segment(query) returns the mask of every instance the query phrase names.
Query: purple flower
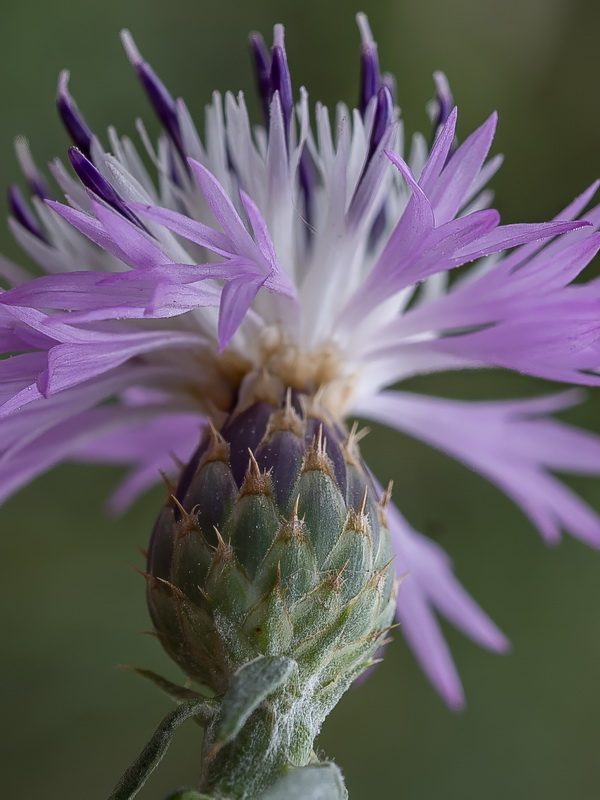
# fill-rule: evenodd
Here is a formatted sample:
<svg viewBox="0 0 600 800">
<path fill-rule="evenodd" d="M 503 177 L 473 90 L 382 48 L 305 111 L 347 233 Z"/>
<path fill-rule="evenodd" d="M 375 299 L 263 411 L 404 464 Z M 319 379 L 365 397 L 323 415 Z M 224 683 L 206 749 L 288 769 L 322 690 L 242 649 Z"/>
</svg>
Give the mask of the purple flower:
<svg viewBox="0 0 600 800">
<path fill-rule="evenodd" d="M 597 385 L 600 335 L 598 282 L 573 283 L 600 248 L 600 205 L 583 215 L 597 188 L 595 183 L 550 223 L 502 225 L 486 188 L 502 159 L 488 157 L 496 125 L 495 114 L 459 144 L 456 135 L 457 114 L 445 76 L 436 75 L 437 96 L 432 106 L 434 144 L 416 134 L 406 156 L 393 79 L 380 73 L 377 51 L 365 17 L 360 15 L 362 77 L 358 109 L 310 107 L 306 91 L 293 92 L 280 25 L 270 52 L 258 34 L 250 38 L 266 125 L 252 127 L 242 95 L 215 95 L 206 112 L 206 133 L 202 140 L 182 100 L 174 100 L 125 32 L 124 47 L 165 130 L 154 147 L 140 122 L 140 137 L 159 179 L 151 178 L 131 141 L 108 130 L 108 150 L 86 123 L 69 93 L 66 72 L 59 80 L 58 108 L 75 145 L 68 153 L 72 173 L 58 160 L 49 167 L 67 202 L 54 200 L 23 139 L 16 147 L 32 196 L 33 209 L 18 188 L 10 190 L 11 231 L 45 275 L 33 278 L 17 265 L 2 260 L 0 272 L 10 287 L 0 295 L 0 325 L 5 353 L 18 354 L 0 361 L 0 494 L 2 499 L 62 459 L 125 464 L 132 469 L 109 503 L 120 512 L 179 461 L 188 461 L 209 418 L 219 425 L 260 374 L 314 395 L 340 423 L 353 416 L 367 417 L 415 436 L 449 454 L 494 482 L 523 510 L 547 541 L 555 542 L 564 530 L 596 547 L 600 546 L 600 518 L 552 473 L 600 473 L 600 439 L 549 416 L 579 401 L 577 389 L 532 400 L 468 402 L 423 396 L 387 388 L 413 375 L 454 369 L 501 367 L 569 384 Z M 509 642 L 457 581 L 443 549 L 412 529 L 393 505 L 388 513 L 400 574 L 407 574 L 398 595 L 398 615 L 402 630 L 431 681 L 451 707 L 463 705 L 462 687 L 436 619 L 437 611 L 484 647 L 503 652 Z"/>
</svg>

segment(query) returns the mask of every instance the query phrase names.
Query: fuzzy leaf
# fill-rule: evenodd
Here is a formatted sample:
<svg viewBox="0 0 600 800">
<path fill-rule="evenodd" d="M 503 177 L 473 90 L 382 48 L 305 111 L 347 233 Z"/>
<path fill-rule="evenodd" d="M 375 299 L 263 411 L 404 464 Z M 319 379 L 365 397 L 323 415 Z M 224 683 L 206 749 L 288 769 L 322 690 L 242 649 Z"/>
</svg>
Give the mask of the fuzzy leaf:
<svg viewBox="0 0 600 800">
<path fill-rule="evenodd" d="M 217 727 L 214 747 L 215 751 L 235 737 L 249 717 L 262 701 L 283 685 L 297 668 L 296 662 L 291 659 L 260 656 L 242 667 L 234 674 L 231 685 L 222 702 L 220 718 Z"/>
<path fill-rule="evenodd" d="M 346 800 L 348 796 L 341 773 L 338 767 L 331 763 L 312 765 L 292 770 L 262 795 L 261 800 Z"/>
</svg>

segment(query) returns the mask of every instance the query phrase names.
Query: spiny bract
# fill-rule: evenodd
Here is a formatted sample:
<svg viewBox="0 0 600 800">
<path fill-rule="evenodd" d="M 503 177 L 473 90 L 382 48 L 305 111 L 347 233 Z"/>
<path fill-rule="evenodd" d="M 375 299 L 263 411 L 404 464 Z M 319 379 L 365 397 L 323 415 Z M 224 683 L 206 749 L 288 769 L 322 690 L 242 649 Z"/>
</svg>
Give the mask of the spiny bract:
<svg viewBox="0 0 600 800">
<path fill-rule="evenodd" d="M 209 426 L 197 451 L 182 473 L 178 487 L 161 512 L 152 537 L 148 561 L 148 597 L 152 618 L 165 649 L 190 677 L 220 693 L 227 690 L 232 673 L 259 655 L 291 656 L 298 664 L 300 685 L 329 710 L 352 681 L 370 664 L 394 616 L 394 576 L 391 546 L 385 516 L 386 494 L 381 500 L 359 455 L 356 431 L 346 432 L 304 396 L 288 390 L 281 404 L 260 401 L 232 414 L 219 432 Z"/>
</svg>

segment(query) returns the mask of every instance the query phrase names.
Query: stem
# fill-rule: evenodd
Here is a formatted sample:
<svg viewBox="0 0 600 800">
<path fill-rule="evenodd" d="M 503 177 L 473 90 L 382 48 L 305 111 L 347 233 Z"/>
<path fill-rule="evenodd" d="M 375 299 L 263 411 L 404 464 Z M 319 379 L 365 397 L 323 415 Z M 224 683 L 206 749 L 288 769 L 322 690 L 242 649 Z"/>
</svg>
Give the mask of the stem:
<svg viewBox="0 0 600 800">
<path fill-rule="evenodd" d="M 286 774 L 291 768 L 304 766 L 312 760 L 314 735 L 302 721 L 297 705 L 290 706 L 285 697 L 277 697 L 263 704 L 253 713 L 237 736 L 229 743 L 221 747 L 215 744 L 214 732 L 218 726 L 218 722 L 207 729 L 203 751 L 202 775 L 200 791 L 228 800 L 255 800 L 280 777 Z"/>
</svg>

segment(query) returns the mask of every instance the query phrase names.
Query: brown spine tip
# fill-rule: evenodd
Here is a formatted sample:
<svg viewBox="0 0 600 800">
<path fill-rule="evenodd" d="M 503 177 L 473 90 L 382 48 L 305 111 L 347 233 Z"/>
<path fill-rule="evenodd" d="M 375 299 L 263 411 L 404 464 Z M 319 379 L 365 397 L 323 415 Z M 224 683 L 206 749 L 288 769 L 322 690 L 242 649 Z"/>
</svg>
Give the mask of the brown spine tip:
<svg viewBox="0 0 600 800">
<path fill-rule="evenodd" d="M 229 463 L 229 456 L 230 454 L 229 445 L 214 425 L 211 419 L 209 419 L 207 429 L 205 434 L 208 438 L 208 447 L 201 460 L 198 469 L 208 463 L 218 461 Z"/>
<path fill-rule="evenodd" d="M 235 558 L 233 549 L 229 543 L 224 540 L 221 533 L 217 527 L 213 526 L 214 531 L 217 539 L 217 546 L 214 547 L 215 553 L 214 560 L 220 559 L 226 561 L 231 560 Z"/>
<path fill-rule="evenodd" d="M 162 479 L 167 491 L 167 495 L 165 503 L 165 506 L 169 507 L 173 505 L 172 500 L 175 495 L 177 487 L 176 485 L 163 470 L 159 470 L 159 473 Z"/>
<path fill-rule="evenodd" d="M 289 432 L 301 439 L 304 437 L 304 425 L 303 421 L 294 408 L 292 404 L 291 390 L 287 389 L 285 403 L 284 407 L 274 412 L 270 417 L 267 429 L 263 438 L 262 442 L 268 442 L 274 433 L 279 432 Z"/>
<path fill-rule="evenodd" d="M 395 559 L 394 555 L 384 566 L 373 574 L 369 580 L 367 585 L 371 588 L 379 590 L 381 586 L 385 583 L 386 578 L 386 574 Z"/>
<path fill-rule="evenodd" d="M 300 500 L 300 494 L 298 491 L 294 504 L 292 511 L 292 518 L 291 516 L 292 521 L 298 521 L 299 504 Z"/>
<path fill-rule="evenodd" d="M 367 427 L 359 430 L 358 424 L 355 420 L 347 438 L 341 445 L 343 453 L 347 463 L 353 466 L 361 466 L 361 460 L 360 451 L 358 446 L 360 442 L 371 430 Z"/>
<path fill-rule="evenodd" d="M 348 559 L 339 569 L 330 573 L 328 577 L 327 582 L 332 591 L 341 592 L 343 588 L 345 580 L 343 575 L 351 559 Z"/>
<path fill-rule="evenodd" d="M 141 576 L 149 583 L 154 580 L 154 576 L 146 571 L 141 569 L 137 566 L 131 565 L 131 569 Z"/>
<path fill-rule="evenodd" d="M 371 531 L 368 516 L 361 510 L 357 511 L 351 508 L 349 511 L 345 524 L 345 530 L 356 531 L 366 536 L 371 537 Z"/>
<path fill-rule="evenodd" d="M 179 539 L 183 538 L 193 532 L 200 532 L 200 529 L 197 523 L 196 513 L 198 506 L 194 507 L 191 512 L 187 512 L 181 503 L 175 495 L 172 495 L 171 499 L 174 506 L 178 509 L 180 516 L 179 520 L 177 522 L 177 535 Z"/>
<path fill-rule="evenodd" d="M 387 509 L 391 501 L 393 485 L 393 480 L 390 480 L 387 487 L 381 496 L 377 505 L 377 511 L 380 524 L 385 527 L 389 527 L 387 519 Z"/>
<path fill-rule="evenodd" d="M 262 472 L 252 451 L 249 447 L 249 461 L 248 466 L 240 492 L 240 498 L 246 495 L 265 495 L 271 497 L 273 496 L 273 490 L 271 478 L 271 470 Z"/>
<path fill-rule="evenodd" d="M 323 426 L 320 425 L 316 436 L 314 436 L 310 446 L 306 452 L 302 467 L 302 473 L 316 470 L 325 473 L 335 482 L 335 475 L 333 465 L 325 450 L 326 446 L 326 439 L 323 435 Z"/>
<path fill-rule="evenodd" d="M 368 498 L 368 488 L 366 485 L 364 491 L 361 504 L 358 510 L 358 514 L 362 517 L 366 516 L 365 515 Z"/>
<path fill-rule="evenodd" d="M 175 600 L 183 604 L 189 602 L 187 597 L 182 590 L 166 579 L 157 577 L 156 581 L 160 584 L 167 587 L 170 591 Z"/>
<path fill-rule="evenodd" d="M 308 536 L 304 522 L 298 518 L 297 513 L 293 513 L 292 517 L 283 524 L 277 539 L 285 542 L 289 542 L 293 540 L 307 540 Z"/>
</svg>

